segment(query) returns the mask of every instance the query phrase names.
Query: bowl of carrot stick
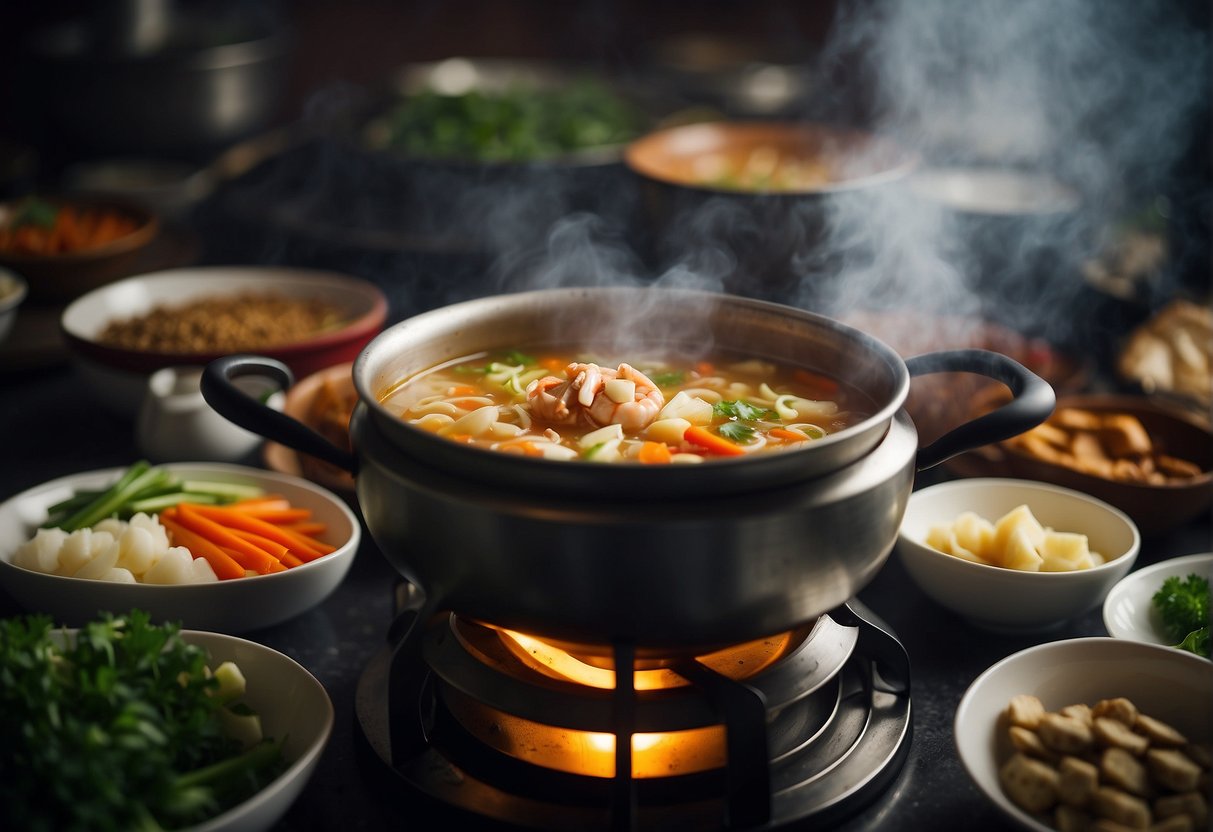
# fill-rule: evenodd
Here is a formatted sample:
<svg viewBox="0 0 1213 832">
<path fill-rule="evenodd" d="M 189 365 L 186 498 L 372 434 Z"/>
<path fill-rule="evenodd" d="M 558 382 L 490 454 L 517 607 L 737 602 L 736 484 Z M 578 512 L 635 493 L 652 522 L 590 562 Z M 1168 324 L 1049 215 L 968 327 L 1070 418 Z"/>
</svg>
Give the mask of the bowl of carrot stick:
<svg viewBox="0 0 1213 832">
<path fill-rule="evenodd" d="M 52 615 L 58 624 L 76 628 L 102 611 L 124 613 L 140 608 L 156 621 L 177 622 L 190 629 L 238 633 L 269 627 L 299 616 L 323 601 L 338 587 L 351 566 L 361 540 L 361 526 L 345 501 L 323 487 L 294 476 L 237 465 L 192 462 L 156 466 L 141 460 L 129 466 L 70 475 L 29 489 L 0 504 L 0 586 L 25 610 Z"/>
<path fill-rule="evenodd" d="M 140 256 L 159 235 L 160 218 L 151 210 L 135 202 L 100 194 L 81 194 L 72 196 L 28 195 L 0 203 L 0 264 L 20 274 L 28 282 L 30 299 L 37 302 L 68 302 L 91 290 L 132 273 L 138 264 Z"/>
</svg>

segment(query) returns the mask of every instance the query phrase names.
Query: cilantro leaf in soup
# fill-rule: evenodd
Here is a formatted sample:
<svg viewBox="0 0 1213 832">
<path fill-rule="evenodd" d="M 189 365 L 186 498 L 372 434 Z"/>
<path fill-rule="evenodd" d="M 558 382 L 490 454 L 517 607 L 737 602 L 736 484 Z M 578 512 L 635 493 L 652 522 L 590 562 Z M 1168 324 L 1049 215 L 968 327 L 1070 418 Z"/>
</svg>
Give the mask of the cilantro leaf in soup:
<svg viewBox="0 0 1213 832">
<path fill-rule="evenodd" d="M 504 354 L 504 362 L 514 365 L 520 364 L 526 366 L 531 366 L 536 364 L 536 358 L 532 356 L 517 350 L 511 350 Z"/>
<path fill-rule="evenodd" d="M 759 407 L 743 400 L 722 400 L 713 405 L 714 415 L 718 417 L 733 418 L 749 421 L 778 418 L 778 414 L 768 409 Z"/>
<path fill-rule="evenodd" d="M 664 388 L 678 385 L 683 383 L 686 377 L 684 371 L 668 371 L 660 373 L 649 374 L 649 378 L 658 388 Z"/>
<path fill-rule="evenodd" d="M 729 421 L 719 426 L 718 433 L 722 436 L 738 444 L 748 444 L 755 441 L 755 429 L 741 422 L 735 421 Z"/>
</svg>

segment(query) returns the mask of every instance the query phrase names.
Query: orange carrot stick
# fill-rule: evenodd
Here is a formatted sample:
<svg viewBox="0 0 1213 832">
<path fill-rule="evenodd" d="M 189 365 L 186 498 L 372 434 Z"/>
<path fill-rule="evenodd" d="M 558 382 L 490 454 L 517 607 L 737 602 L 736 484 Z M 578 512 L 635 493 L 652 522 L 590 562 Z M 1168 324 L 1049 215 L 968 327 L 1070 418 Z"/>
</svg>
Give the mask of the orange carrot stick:
<svg viewBox="0 0 1213 832">
<path fill-rule="evenodd" d="M 290 546 L 290 551 L 297 556 L 305 560 L 312 560 L 316 558 L 336 551 L 336 547 L 311 537 L 303 535 L 288 529 L 280 529 L 283 533 L 295 541 L 295 545 Z"/>
<path fill-rule="evenodd" d="M 304 522 L 310 520 L 312 516 L 311 510 L 303 508 L 275 509 L 263 509 L 258 507 L 240 508 L 240 513 L 277 525 L 291 523 Z"/>
<path fill-rule="evenodd" d="M 747 452 L 738 445 L 699 426 L 693 424 L 684 433 L 684 440 L 720 455 L 735 456 L 743 455 Z"/>
<path fill-rule="evenodd" d="M 202 517 L 222 527 L 227 526 L 238 528 L 261 535 L 288 547 L 297 556 L 305 560 L 310 560 L 335 550 L 335 548 L 321 542 L 275 525 L 227 506 L 191 506 L 192 510 Z"/>
<path fill-rule="evenodd" d="M 645 441 L 641 446 L 638 455 L 638 459 L 641 463 L 648 464 L 665 464 L 671 462 L 671 454 L 667 445 L 661 442 Z"/>
<path fill-rule="evenodd" d="M 287 551 L 281 556 L 280 560 L 283 565 L 289 568 L 293 568 L 302 565 L 306 562 Z"/>
<path fill-rule="evenodd" d="M 790 441 L 806 441 L 807 437 L 796 431 L 777 427 L 769 429 L 768 434 L 773 437 Z"/>
<path fill-rule="evenodd" d="M 292 504 L 286 498 L 279 495 L 267 495 L 246 498 L 227 504 L 228 507 L 237 508 L 247 511 L 266 510 L 285 510 L 293 508 Z"/>
<path fill-rule="evenodd" d="M 215 543 L 222 548 L 227 549 L 237 562 L 246 568 L 264 574 L 273 571 L 273 567 L 280 564 L 271 554 L 234 534 L 222 524 L 198 512 L 203 506 L 186 503 L 178 504 L 176 515 L 180 524 Z"/>
<path fill-rule="evenodd" d="M 280 524 L 282 528 L 290 530 L 308 537 L 316 538 L 327 530 L 327 524 L 316 521 L 308 522 Z"/>
<path fill-rule="evenodd" d="M 257 534 L 240 529 L 231 529 L 229 526 L 230 531 L 237 536 L 245 540 L 262 549 L 281 561 L 282 555 L 289 552 L 289 547 L 281 544 Z"/>
<path fill-rule="evenodd" d="M 243 567 L 220 548 L 208 540 L 183 527 L 173 519 L 162 513 L 159 518 L 161 523 L 170 533 L 173 545 L 185 546 L 195 557 L 202 557 L 206 559 L 220 580 L 245 577 L 245 571 Z"/>
<path fill-rule="evenodd" d="M 271 573 L 284 571 L 288 568 L 276 559 L 271 566 L 264 572 L 258 572 L 257 570 L 247 569 L 246 574 L 250 571 L 256 574 L 271 574 Z M 239 559 L 243 554 L 229 547 L 221 547 L 221 549 L 239 563 Z"/>
</svg>

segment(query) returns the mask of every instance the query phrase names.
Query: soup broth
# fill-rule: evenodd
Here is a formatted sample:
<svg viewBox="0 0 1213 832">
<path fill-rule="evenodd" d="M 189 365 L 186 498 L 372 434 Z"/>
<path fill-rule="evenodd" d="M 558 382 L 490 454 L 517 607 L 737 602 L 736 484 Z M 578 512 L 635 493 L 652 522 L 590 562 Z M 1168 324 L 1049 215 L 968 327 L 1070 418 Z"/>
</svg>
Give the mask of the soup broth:
<svg viewBox="0 0 1213 832">
<path fill-rule="evenodd" d="M 717 355 L 704 359 L 634 356 L 623 359 L 601 352 L 538 348 L 476 354 L 451 361 L 406 380 L 381 397 L 381 404 L 407 422 L 445 438 L 493 451 L 551 459 L 644 464 L 688 464 L 803 447 L 865 418 L 873 408 L 861 393 L 826 375 L 801 367 L 757 358 Z"/>
</svg>

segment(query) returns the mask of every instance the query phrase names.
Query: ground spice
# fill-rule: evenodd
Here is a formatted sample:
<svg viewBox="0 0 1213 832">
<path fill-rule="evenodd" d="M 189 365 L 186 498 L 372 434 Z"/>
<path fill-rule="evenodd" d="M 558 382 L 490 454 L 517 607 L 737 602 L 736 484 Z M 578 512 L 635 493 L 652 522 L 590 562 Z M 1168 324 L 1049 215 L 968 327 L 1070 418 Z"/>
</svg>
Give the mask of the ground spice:
<svg viewBox="0 0 1213 832">
<path fill-rule="evenodd" d="M 343 312 L 338 306 L 320 299 L 287 297 L 279 294 L 249 292 L 230 297 L 201 298 L 179 306 L 159 305 L 146 314 L 110 322 L 97 338 L 100 343 L 128 349 L 175 353 L 206 353 L 251 350 L 300 341 L 343 324 Z"/>
</svg>

